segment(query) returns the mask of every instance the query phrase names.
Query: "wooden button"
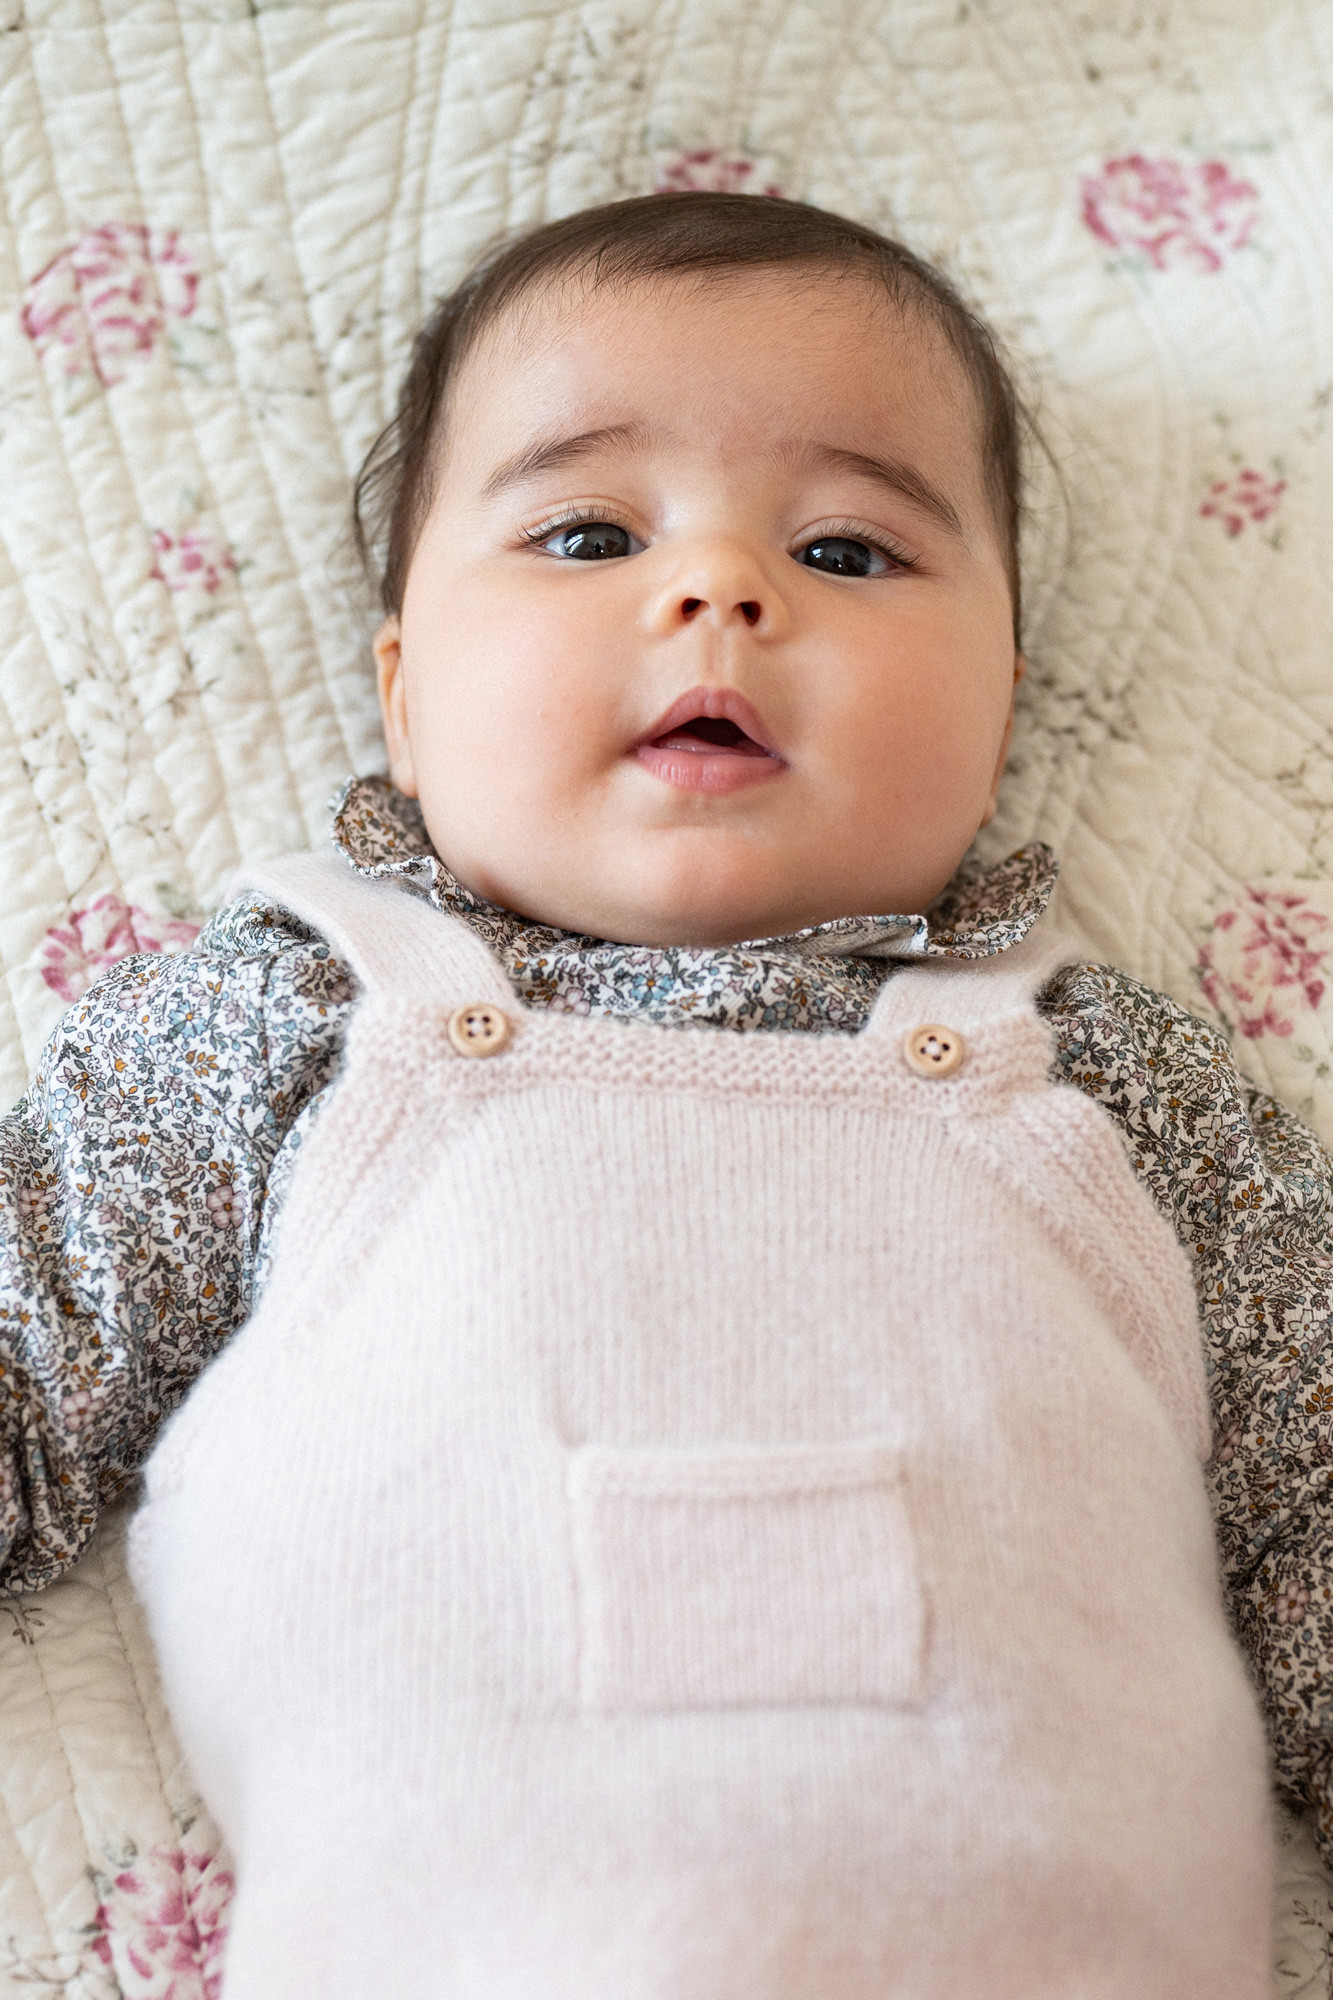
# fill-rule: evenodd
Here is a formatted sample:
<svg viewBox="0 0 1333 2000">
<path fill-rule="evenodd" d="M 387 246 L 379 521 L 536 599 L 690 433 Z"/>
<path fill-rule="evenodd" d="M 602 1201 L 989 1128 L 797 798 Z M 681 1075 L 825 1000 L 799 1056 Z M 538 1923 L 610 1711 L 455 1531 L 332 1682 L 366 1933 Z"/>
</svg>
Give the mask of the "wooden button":
<svg viewBox="0 0 1333 2000">
<path fill-rule="evenodd" d="M 449 1040 L 457 1052 L 464 1056 L 481 1057 L 494 1055 L 503 1049 L 510 1039 L 510 1024 L 504 1012 L 495 1004 L 478 1002 L 461 1007 L 450 1016 L 447 1028 Z"/>
<path fill-rule="evenodd" d="M 957 1031 L 939 1024 L 925 1024 L 910 1031 L 904 1042 L 904 1056 L 910 1068 L 919 1075 L 931 1078 L 942 1078 L 955 1072 L 964 1061 L 966 1050 L 964 1039 Z"/>
</svg>

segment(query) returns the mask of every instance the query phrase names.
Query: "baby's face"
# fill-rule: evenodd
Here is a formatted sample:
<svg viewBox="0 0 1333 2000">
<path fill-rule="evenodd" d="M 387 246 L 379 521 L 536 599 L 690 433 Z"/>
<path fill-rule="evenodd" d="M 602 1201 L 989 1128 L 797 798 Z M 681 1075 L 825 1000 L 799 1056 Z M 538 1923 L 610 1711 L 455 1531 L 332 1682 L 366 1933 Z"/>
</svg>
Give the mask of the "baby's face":
<svg viewBox="0 0 1333 2000">
<path fill-rule="evenodd" d="M 919 911 L 943 888 L 990 810 L 1008 742 L 1017 662 L 1004 554 L 983 483 L 974 392 L 941 333 L 849 280 L 774 270 L 691 284 L 655 281 L 624 291 L 574 289 L 526 299 L 480 341 L 455 384 L 435 496 L 410 565 L 402 610 L 375 643 L 392 777 L 421 804 L 434 845 L 463 883 L 495 903 L 549 924 L 627 942 L 717 944 L 782 932 L 849 913 Z"/>
</svg>

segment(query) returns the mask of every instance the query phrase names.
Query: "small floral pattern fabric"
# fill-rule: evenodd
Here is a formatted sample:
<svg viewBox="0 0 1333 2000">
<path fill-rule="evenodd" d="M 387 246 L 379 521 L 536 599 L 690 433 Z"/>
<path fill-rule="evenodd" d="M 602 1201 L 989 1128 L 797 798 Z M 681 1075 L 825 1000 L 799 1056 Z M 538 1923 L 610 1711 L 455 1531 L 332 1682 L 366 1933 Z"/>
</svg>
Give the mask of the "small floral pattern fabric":
<svg viewBox="0 0 1333 2000">
<path fill-rule="evenodd" d="M 0 1127 L 0 1583 L 21 1592 L 50 1582 L 85 1546 L 100 1510 L 145 1459 L 160 1423 L 249 1310 L 265 1273 L 283 1195 L 336 1073 L 357 989 L 322 939 L 259 897 L 231 904 L 181 954 L 124 957 L 77 999 L 46 1046 L 33 1087 Z M 1086 1092 L 1117 1122 L 1133 1166 L 1175 1230 L 1195 1269 L 1217 1439 L 1209 1471 L 1228 1598 L 1267 1710 L 1280 1782 L 1314 1807 L 1325 1856 L 1333 1857 L 1333 1167 L 1305 1125 L 1239 1076 L 1224 1038 L 1174 1002 L 1106 965 L 1063 969 L 1038 999 L 1053 1034 L 1053 1078 Z M 591 1015 L 632 1015 L 688 1029 L 850 1031 L 861 1026 L 895 964 L 932 956 L 977 958 L 1007 949 L 1030 929 L 1051 893 L 1055 858 L 1035 844 L 991 870 L 962 873 L 926 915 L 854 917 L 720 951 L 628 948 L 530 923 L 469 894 L 434 854 L 416 809 L 380 780 L 354 780 L 340 798 L 334 836 L 351 865 L 463 917 L 494 950 L 526 1004 Z"/>
</svg>

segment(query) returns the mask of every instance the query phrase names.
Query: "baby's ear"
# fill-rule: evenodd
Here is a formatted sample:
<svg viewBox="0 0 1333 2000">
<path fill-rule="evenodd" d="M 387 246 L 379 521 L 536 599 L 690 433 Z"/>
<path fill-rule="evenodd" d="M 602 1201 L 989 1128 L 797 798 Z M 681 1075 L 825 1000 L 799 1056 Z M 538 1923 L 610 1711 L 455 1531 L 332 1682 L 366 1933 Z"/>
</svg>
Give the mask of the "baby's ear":
<svg viewBox="0 0 1333 2000">
<path fill-rule="evenodd" d="M 418 797 L 418 792 L 410 745 L 404 676 L 402 670 L 400 621 L 397 615 L 390 615 L 379 628 L 372 646 L 377 667 L 377 686 L 391 779 L 399 791 L 409 797 Z"/>
<path fill-rule="evenodd" d="M 1011 696 L 1010 710 L 1006 720 L 992 781 L 991 793 L 980 822 L 980 826 L 988 825 L 996 815 L 999 788 L 1006 762 L 1012 735 L 1014 716 Z M 1021 652 L 1016 652 L 1014 658 L 1013 687 L 1015 692 L 1027 669 L 1026 659 Z"/>
</svg>

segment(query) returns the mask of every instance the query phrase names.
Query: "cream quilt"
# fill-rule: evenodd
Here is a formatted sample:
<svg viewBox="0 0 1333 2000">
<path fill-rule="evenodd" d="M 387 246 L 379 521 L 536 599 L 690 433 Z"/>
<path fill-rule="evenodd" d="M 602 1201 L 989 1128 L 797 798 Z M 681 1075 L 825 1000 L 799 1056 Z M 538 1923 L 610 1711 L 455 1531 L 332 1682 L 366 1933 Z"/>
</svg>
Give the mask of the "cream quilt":
<svg viewBox="0 0 1333 2000">
<path fill-rule="evenodd" d="M 186 942 L 238 863 L 319 840 L 338 779 L 380 757 L 366 656 L 372 606 L 345 533 L 350 474 L 380 423 L 422 308 L 501 229 L 656 185 L 780 189 L 888 226 L 949 267 L 996 321 L 1019 359 L 1061 475 L 1038 465 L 1027 560 L 1031 665 L 1005 800 L 988 853 L 1039 833 L 1065 857 L 1058 916 L 1087 943 L 1227 1025 L 1243 1064 L 1333 1137 L 1333 688 L 1328 522 L 1333 516 L 1333 9 L 1302 0 L 724 0 L 0 0 L 0 1105 L 15 1099 L 59 1010 L 115 955 Z M 218 1994 L 229 1875 L 173 1745 L 122 1569 L 116 1519 L 75 1574 L 43 1598 L 0 1610 L 0 1991 L 181 2000 Z M 1333 1905 L 1303 1828 L 1284 1824 L 1277 1991 L 1328 1994 Z"/>
</svg>

